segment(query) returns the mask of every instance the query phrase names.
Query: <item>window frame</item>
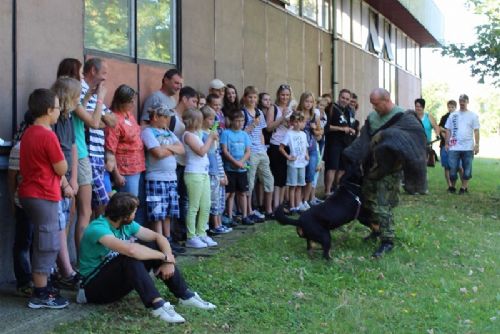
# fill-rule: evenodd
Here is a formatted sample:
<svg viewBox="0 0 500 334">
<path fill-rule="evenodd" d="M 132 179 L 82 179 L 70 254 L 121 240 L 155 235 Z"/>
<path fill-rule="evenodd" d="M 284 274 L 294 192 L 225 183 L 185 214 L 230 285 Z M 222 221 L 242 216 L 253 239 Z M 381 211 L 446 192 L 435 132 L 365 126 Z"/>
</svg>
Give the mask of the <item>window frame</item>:
<svg viewBox="0 0 500 334">
<path fill-rule="evenodd" d="M 137 10 L 138 0 L 128 0 L 130 20 L 129 37 L 129 50 L 131 50 L 130 55 L 126 55 L 114 52 L 85 47 L 85 36 L 83 37 L 84 43 L 84 56 L 90 55 L 99 57 L 115 59 L 129 63 L 144 64 L 148 65 L 170 67 L 174 66 L 180 69 L 182 64 L 181 49 L 181 6 L 179 0 L 171 0 L 172 7 L 171 12 L 173 13 L 172 24 L 174 31 L 172 37 L 175 43 L 171 43 L 172 49 L 172 54 L 173 62 L 167 62 L 143 58 L 139 57 L 138 52 Z M 84 25 L 85 23 L 85 8 L 84 10 Z M 84 2 L 84 9 L 85 7 L 85 0 Z"/>
</svg>

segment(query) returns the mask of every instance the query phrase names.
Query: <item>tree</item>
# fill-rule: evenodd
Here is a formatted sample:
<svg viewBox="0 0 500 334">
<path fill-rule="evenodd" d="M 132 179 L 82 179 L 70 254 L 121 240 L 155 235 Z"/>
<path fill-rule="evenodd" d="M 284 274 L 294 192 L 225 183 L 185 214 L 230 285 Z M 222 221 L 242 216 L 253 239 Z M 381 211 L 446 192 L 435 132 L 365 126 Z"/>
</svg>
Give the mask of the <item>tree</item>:
<svg viewBox="0 0 500 334">
<path fill-rule="evenodd" d="M 479 83 L 483 83 L 489 78 L 495 86 L 500 87 L 500 13 L 497 0 L 468 0 L 468 7 L 472 9 L 476 14 L 484 15 L 488 21 L 487 23 L 476 27 L 477 41 L 471 45 L 457 44 L 453 44 L 443 47 L 441 54 L 451 56 L 457 58 L 459 63 L 466 63 L 470 64 L 471 72 L 472 76 L 479 78 Z"/>
<path fill-rule="evenodd" d="M 449 94 L 449 87 L 447 83 L 443 82 L 433 82 L 425 85 L 422 89 L 422 96 L 426 101 L 426 111 L 430 113 L 438 122 L 440 117 L 447 112 L 446 105 L 447 101 L 447 97 Z"/>
</svg>

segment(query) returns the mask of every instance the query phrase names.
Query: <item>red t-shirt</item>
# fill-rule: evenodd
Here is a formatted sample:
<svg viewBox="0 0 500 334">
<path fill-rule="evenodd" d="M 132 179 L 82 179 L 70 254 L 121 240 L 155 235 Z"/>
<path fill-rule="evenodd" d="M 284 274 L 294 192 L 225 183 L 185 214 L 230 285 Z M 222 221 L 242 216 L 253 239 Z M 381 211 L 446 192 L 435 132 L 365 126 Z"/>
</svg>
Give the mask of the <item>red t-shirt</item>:
<svg viewBox="0 0 500 334">
<path fill-rule="evenodd" d="M 38 125 L 33 125 L 26 130 L 21 140 L 20 155 L 20 171 L 22 179 L 18 192 L 20 198 L 34 198 L 55 201 L 61 201 L 61 190 L 60 183 L 61 177 L 56 174 L 52 165 L 65 159 L 57 137 L 53 131 Z"/>
</svg>

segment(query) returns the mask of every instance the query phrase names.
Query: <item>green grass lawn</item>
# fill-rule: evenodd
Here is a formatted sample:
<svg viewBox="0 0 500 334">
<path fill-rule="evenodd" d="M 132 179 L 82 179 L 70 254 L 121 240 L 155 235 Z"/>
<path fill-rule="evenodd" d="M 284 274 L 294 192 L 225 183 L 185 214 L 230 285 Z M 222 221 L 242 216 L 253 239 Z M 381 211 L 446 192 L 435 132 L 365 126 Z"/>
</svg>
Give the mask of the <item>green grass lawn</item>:
<svg viewBox="0 0 500 334">
<path fill-rule="evenodd" d="M 377 244 L 362 242 L 367 231 L 361 224 L 353 223 L 332 233 L 334 239 L 333 260 L 329 262 L 322 260 L 319 251 L 312 260 L 306 256 L 304 240 L 297 237 L 292 227 L 266 223 L 255 233 L 222 250 L 217 256 L 182 262 L 181 267 L 190 286 L 219 307 L 215 312 L 176 308 L 188 321 L 182 325 L 169 325 L 152 318 L 143 307 L 135 293 L 120 302 L 101 309 L 82 321 L 60 326 L 55 331 L 59 333 L 110 332 L 159 333 L 500 333 L 500 224 L 500 160 L 476 159 L 474 163 L 474 178 L 470 183 L 468 195 L 460 196 L 447 193 L 441 166 L 429 170 L 429 194 L 424 196 L 402 196 L 400 205 L 396 210 L 396 246 L 393 252 L 379 260 L 372 260 L 370 256 Z M 172 298 L 167 289 L 158 285 L 167 298 Z"/>
</svg>

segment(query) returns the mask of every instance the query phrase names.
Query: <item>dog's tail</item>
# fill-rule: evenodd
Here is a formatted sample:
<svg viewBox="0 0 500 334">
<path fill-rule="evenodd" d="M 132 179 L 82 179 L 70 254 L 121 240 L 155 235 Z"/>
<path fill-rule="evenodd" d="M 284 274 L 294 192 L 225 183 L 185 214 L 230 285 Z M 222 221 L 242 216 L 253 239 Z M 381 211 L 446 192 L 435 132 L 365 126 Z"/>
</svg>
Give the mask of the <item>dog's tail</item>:
<svg viewBox="0 0 500 334">
<path fill-rule="evenodd" d="M 275 211 L 275 219 L 282 225 L 287 225 L 298 226 L 298 220 L 295 220 L 288 217 L 285 214 L 283 205 L 280 205 Z"/>
</svg>

